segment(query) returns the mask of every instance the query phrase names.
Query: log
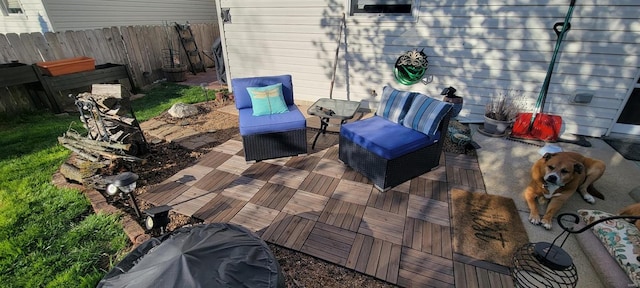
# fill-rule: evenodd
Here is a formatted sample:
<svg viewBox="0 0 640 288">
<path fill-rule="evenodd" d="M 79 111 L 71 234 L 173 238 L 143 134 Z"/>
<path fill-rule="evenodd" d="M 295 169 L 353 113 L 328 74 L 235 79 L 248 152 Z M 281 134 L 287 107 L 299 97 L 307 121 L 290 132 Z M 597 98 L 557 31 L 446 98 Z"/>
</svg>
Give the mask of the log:
<svg viewBox="0 0 640 288">
<path fill-rule="evenodd" d="M 60 172 L 65 178 L 82 184 L 83 183 L 83 179 L 82 174 L 79 168 L 76 167 L 67 163 L 63 163 L 60 168 Z"/>
</svg>

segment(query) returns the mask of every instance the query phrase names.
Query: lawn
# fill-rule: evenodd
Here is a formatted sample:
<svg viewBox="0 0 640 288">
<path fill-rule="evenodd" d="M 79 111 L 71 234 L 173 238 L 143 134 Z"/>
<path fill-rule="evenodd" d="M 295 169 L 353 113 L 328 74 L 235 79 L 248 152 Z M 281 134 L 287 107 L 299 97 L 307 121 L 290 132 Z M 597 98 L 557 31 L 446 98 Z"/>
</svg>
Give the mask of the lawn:
<svg viewBox="0 0 640 288">
<path fill-rule="evenodd" d="M 129 249 L 130 244 L 117 215 L 94 214 L 86 197 L 75 189 L 61 189 L 51 184 L 51 177 L 71 153 L 56 141 L 70 126 L 81 131 L 78 115 L 62 116 L 39 112 L 14 118 L 0 120 L 0 193 L 0 281 L 2 287 L 93 287 Z M 188 87 L 172 84 L 161 84 L 142 98 L 132 103 L 139 120 L 147 120 L 165 111 L 174 103 L 180 101 L 190 103 L 203 101 L 207 98 L 200 87 Z M 208 98 L 214 97 L 209 93 Z"/>
</svg>

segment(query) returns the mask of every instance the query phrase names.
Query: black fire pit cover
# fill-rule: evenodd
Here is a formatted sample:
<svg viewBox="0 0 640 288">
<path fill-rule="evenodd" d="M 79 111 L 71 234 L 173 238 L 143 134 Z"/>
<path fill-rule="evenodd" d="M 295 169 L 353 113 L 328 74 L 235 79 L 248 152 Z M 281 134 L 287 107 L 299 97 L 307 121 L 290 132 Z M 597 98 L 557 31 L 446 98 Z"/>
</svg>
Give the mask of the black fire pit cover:
<svg viewBox="0 0 640 288">
<path fill-rule="evenodd" d="M 284 287 L 284 280 L 279 266 L 273 254 L 265 242 L 245 228 L 232 224 L 215 223 L 181 228 L 157 238 L 153 238 L 143 243 L 132 251 L 101 280 L 97 287 Z"/>
</svg>

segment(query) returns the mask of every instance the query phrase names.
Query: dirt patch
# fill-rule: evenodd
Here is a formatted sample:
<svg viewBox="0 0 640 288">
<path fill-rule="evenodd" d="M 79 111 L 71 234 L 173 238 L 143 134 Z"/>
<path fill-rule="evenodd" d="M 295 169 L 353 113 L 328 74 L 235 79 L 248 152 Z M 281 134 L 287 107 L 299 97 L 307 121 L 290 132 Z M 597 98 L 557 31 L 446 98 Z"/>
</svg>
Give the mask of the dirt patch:
<svg viewBox="0 0 640 288">
<path fill-rule="evenodd" d="M 239 132 L 237 126 L 238 120 L 237 116 L 217 111 L 221 104 L 213 101 L 196 104 L 201 114 L 185 119 L 175 119 L 170 116 L 166 112 L 156 118 L 164 122 L 179 125 L 187 125 L 191 128 L 204 133 L 212 133 L 215 140 L 211 143 L 194 150 L 190 150 L 174 143 L 154 141 L 150 135 L 145 135 L 149 143 L 150 153 L 144 157 L 147 161 L 143 164 L 137 164 L 129 169 L 140 176 L 135 194 L 139 195 L 146 192 L 153 185 L 161 182 L 191 165 L 201 157 L 209 152 L 216 146 L 236 136 Z M 299 252 L 275 245 L 269 244 L 284 273 L 287 287 L 396 287 L 396 286 L 380 280 Z M 176 213 L 170 212 L 171 221 L 166 230 L 172 231 L 185 225 L 197 224 L 200 220 Z M 444 145 L 445 151 L 462 154 L 475 155 L 475 151 L 452 143 L 450 139 L 446 136 Z M 115 206 L 135 216 L 133 209 L 127 205 L 125 201 L 111 202 Z M 142 211 L 153 206 L 142 201 L 138 201 Z M 464 131 L 466 126 L 453 121 L 451 124 Z M 160 235 L 150 233 L 153 238 Z M 143 222 L 139 221 L 140 225 L 144 226 Z"/>
</svg>

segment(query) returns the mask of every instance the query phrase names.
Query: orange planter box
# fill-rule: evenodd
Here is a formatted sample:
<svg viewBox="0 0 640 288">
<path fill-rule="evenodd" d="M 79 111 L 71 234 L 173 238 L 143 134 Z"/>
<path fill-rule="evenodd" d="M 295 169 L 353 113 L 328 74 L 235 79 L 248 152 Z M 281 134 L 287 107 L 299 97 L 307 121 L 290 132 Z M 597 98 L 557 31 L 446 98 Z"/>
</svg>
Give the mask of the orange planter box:
<svg viewBox="0 0 640 288">
<path fill-rule="evenodd" d="M 95 59 L 88 57 L 83 56 L 81 57 L 77 57 L 58 60 L 42 62 L 35 63 L 38 67 L 42 68 L 46 75 L 51 76 L 56 76 L 70 74 L 79 72 L 90 71 L 95 70 Z"/>
</svg>

